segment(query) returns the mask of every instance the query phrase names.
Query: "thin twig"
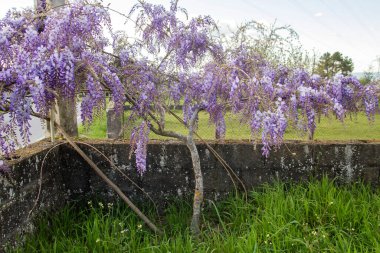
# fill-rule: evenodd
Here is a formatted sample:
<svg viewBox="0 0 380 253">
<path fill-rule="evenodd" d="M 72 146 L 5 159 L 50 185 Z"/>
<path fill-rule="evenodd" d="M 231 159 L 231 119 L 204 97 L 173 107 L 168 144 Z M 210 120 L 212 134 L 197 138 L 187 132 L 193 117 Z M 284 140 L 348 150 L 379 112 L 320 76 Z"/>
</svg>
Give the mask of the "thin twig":
<svg viewBox="0 0 380 253">
<path fill-rule="evenodd" d="M 36 207 L 38 203 L 40 196 L 42 188 L 42 184 L 43 178 L 42 180 L 43 174 L 43 169 L 45 161 L 51 151 L 55 149 L 55 148 L 59 146 L 67 143 L 68 142 L 64 142 L 55 145 L 49 149 L 47 153 L 45 155 L 42 161 L 40 169 L 39 186 L 38 193 L 36 198 L 34 202 L 34 204 L 32 208 L 29 212 L 27 218 L 29 219 L 30 216 L 33 211 Z"/>
</svg>

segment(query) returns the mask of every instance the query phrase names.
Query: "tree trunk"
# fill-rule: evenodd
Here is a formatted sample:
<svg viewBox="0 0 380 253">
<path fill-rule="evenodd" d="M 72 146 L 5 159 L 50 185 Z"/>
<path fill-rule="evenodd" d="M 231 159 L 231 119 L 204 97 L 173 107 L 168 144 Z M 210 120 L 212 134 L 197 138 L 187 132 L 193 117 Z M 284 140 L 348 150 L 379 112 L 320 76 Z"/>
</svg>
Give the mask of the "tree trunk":
<svg viewBox="0 0 380 253">
<path fill-rule="evenodd" d="M 58 98 L 57 101 L 57 110 L 58 114 L 56 118 L 56 122 L 61 126 L 70 137 L 77 137 L 78 135 L 77 119 L 76 104 L 75 98 Z"/>
<path fill-rule="evenodd" d="M 194 236 L 198 236 L 200 233 L 200 223 L 201 207 L 203 202 L 204 196 L 203 177 L 201 169 L 200 159 L 199 154 L 197 148 L 195 144 L 194 137 L 198 115 L 198 114 L 201 109 L 196 107 L 188 124 L 189 131 L 187 136 L 176 133 L 169 131 L 165 131 L 163 124 L 158 130 L 152 126 L 151 128 L 154 133 L 165 136 L 177 138 L 186 144 L 191 154 L 193 169 L 194 173 L 195 185 L 193 203 L 193 213 L 190 227 L 191 231 Z M 156 123 L 160 126 L 160 123 L 157 119 Z"/>
<path fill-rule="evenodd" d="M 203 201 L 204 195 L 203 181 L 203 177 L 201 169 L 200 160 L 199 154 L 192 135 L 189 135 L 186 144 L 191 154 L 194 174 L 195 182 L 195 186 L 193 204 L 193 212 L 190 229 L 192 233 L 196 236 L 200 234 L 200 222 L 201 206 Z"/>
<path fill-rule="evenodd" d="M 78 137 L 77 115 L 76 108 L 76 103 L 75 98 L 63 98 L 57 97 L 55 104 L 51 109 L 50 117 L 61 126 L 70 137 Z M 54 128 L 54 124 L 48 120 L 46 122 L 45 134 L 45 138 L 51 137 L 53 141 L 56 132 L 58 132 Z"/>
<path fill-rule="evenodd" d="M 308 134 L 308 140 L 311 141 L 314 139 L 314 135 L 309 129 Z"/>
</svg>

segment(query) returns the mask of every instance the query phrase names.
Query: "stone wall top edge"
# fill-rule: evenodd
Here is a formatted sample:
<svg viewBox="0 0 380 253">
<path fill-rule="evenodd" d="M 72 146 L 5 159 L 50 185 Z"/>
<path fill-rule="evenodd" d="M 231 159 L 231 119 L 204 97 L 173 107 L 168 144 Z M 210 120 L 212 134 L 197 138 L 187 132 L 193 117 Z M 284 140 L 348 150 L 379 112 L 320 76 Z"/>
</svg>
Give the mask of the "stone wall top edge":
<svg viewBox="0 0 380 253">
<path fill-rule="evenodd" d="M 64 142 L 63 140 L 57 140 L 53 145 L 48 138 L 27 146 L 15 151 L 16 152 L 12 155 L 12 159 L 7 162 L 12 165 L 20 162 L 36 155 Z M 339 146 L 346 145 L 380 145 L 380 140 L 364 140 L 342 141 L 303 141 L 295 140 L 293 141 L 286 141 L 282 144 L 291 145 L 299 145 L 322 146 L 328 146 L 335 145 Z M 82 139 L 80 138 L 75 140 L 79 142 L 84 142 L 91 145 L 128 145 L 130 144 L 129 140 L 118 140 L 96 139 Z M 240 141 L 232 140 L 219 141 L 211 140 L 207 140 L 207 143 L 211 145 L 255 145 L 249 140 L 238 140 Z M 149 145 L 184 145 L 182 142 L 175 140 L 150 140 Z M 204 143 L 198 140 L 197 143 L 198 145 L 202 145 Z M 261 145 L 261 143 L 257 143 L 257 145 Z"/>
</svg>

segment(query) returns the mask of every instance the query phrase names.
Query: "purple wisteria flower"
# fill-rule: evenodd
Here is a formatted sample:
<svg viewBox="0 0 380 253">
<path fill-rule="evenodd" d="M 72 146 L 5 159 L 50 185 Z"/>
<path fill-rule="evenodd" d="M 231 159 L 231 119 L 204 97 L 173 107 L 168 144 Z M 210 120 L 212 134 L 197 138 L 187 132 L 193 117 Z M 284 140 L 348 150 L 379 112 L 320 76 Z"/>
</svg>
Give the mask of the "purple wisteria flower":
<svg viewBox="0 0 380 253">
<path fill-rule="evenodd" d="M 0 174 L 9 173 L 10 171 L 10 167 L 2 160 L 0 160 Z"/>
<path fill-rule="evenodd" d="M 150 127 L 149 123 L 145 121 L 143 121 L 138 128 L 134 128 L 131 134 L 131 141 L 132 145 L 131 147 L 131 151 L 134 150 L 136 161 L 137 172 L 141 175 L 146 171 L 146 165 L 147 149 L 147 145 L 149 141 L 149 137 Z"/>
</svg>

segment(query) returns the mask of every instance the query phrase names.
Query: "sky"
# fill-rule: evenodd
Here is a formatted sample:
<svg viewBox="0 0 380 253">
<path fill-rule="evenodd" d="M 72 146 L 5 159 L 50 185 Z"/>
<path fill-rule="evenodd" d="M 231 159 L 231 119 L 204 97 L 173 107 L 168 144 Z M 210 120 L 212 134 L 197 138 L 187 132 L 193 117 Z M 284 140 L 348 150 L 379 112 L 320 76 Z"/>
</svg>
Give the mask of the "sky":
<svg viewBox="0 0 380 253">
<path fill-rule="evenodd" d="M 263 0 L 179 0 L 179 5 L 187 9 L 190 16 L 209 15 L 218 21 L 219 25 L 232 28 L 247 21 L 254 20 L 270 25 L 275 22 L 278 26 L 289 25 L 299 34 L 301 43 L 306 50 L 310 51 L 314 50 L 319 53 L 340 51 L 344 55 L 353 59 L 354 65 L 354 72 L 362 72 L 367 70 L 371 64 L 374 71 L 380 70 L 380 63 L 376 60 L 380 55 L 380 0 Z M 18 8 L 33 7 L 34 0 L 0 0 L 0 17 L 4 16 L 7 10 L 14 7 Z M 106 4 L 110 3 L 110 7 L 126 14 L 137 0 L 102 0 Z M 123 29 L 124 18 L 111 12 L 114 29 Z M 168 6 L 170 2 L 169 0 L 146 0 L 152 3 Z"/>
</svg>

